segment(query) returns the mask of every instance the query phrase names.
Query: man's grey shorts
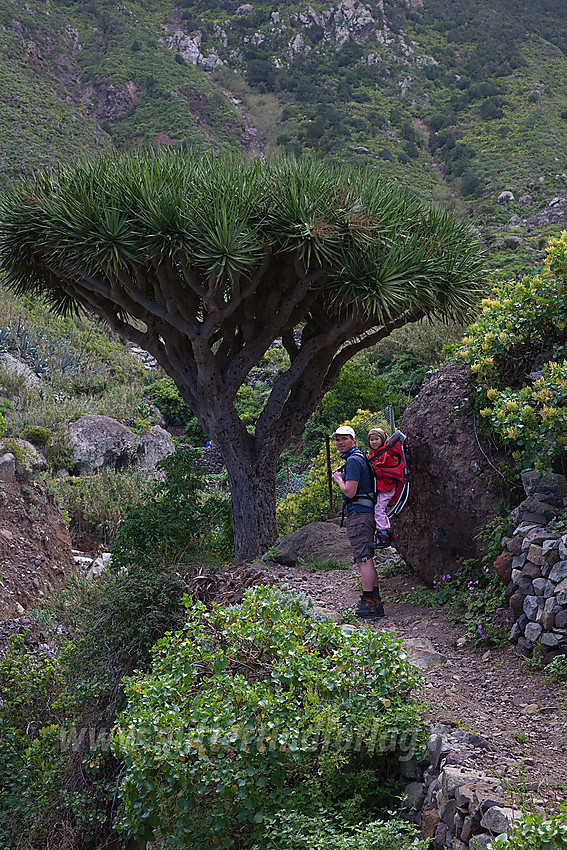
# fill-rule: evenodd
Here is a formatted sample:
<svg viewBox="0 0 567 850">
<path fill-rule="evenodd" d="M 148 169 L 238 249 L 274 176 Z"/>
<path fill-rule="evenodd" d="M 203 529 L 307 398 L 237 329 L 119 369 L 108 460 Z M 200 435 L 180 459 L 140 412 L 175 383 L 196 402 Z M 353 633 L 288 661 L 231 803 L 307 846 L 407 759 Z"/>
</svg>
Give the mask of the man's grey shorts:
<svg viewBox="0 0 567 850">
<path fill-rule="evenodd" d="M 359 562 L 366 558 L 372 558 L 374 553 L 372 545 L 374 541 L 375 523 L 374 513 L 364 513 L 356 512 L 346 516 L 346 529 L 349 540 L 355 561 Z"/>
</svg>

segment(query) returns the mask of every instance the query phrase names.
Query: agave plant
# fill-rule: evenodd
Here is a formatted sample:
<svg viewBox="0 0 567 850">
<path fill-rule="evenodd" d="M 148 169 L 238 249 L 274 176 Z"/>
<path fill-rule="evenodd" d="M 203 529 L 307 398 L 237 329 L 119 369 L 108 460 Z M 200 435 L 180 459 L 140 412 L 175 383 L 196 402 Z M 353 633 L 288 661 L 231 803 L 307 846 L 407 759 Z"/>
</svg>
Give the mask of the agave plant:
<svg viewBox="0 0 567 850">
<path fill-rule="evenodd" d="M 483 254 L 469 227 L 445 212 L 424 207 L 396 184 L 388 184 L 377 175 L 306 160 L 283 159 L 272 163 L 249 162 L 225 155 L 195 156 L 186 151 L 169 149 L 156 152 L 107 153 L 78 167 L 63 167 L 19 184 L 0 204 L 0 263 L 13 290 L 43 296 L 60 314 L 83 308 L 104 318 L 115 330 L 151 353 L 175 382 L 207 434 L 219 446 L 227 467 L 231 486 L 236 556 L 244 559 L 266 550 L 275 537 L 275 477 L 277 457 L 293 435 L 299 432 L 348 359 L 404 324 L 432 316 L 461 320 L 480 297 L 483 287 Z M 252 435 L 240 421 L 233 404 L 237 390 L 275 339 L 281 338 L 291 364 L 275 381 Z"/>
</svg>

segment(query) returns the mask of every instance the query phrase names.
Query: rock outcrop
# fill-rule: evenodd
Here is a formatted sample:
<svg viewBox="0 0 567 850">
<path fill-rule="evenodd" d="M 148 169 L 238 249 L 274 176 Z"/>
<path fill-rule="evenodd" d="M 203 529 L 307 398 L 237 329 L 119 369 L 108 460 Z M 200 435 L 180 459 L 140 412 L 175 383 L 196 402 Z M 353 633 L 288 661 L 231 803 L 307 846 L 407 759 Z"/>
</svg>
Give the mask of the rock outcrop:
<svg viewBox="0 0 567 850">
<path fill-rule="evenodd" d="M 39 484 L 30 480 L 23 484 L 13 475 L 0 490 L 0 620 L 22 616 L 26 610 L 31 609 L 46 590 L 54 589 L 65 583 L 76 570 L 72 556 L 71 543 L 67 527 L 56 505 Z"/>
<path fill-rule="evenodd" d="M 72 448 L 76 474 L 88 474 L 104 467 L 121 469 L 133 464 L 145 469 L 153 469 L 158 461 L 173 453 L 174 445 L 170 434 L 159 426 L 152 426 L 149 431 L 138 436 L 125 425 L 109 417 L 89 414 L 79 418 L 69 426 L 70 439 Z"/>
<path fill-rule="evenodd" d="M 483 555 L 482 543 L 475 538 L 481 528 L 498 513 L 495 507 L 499 493 L 492 481 L 497 475 L 477 438 L 474 415 L 470 411 L 468 400 L 467 368 L 463 365 L 446 364 L 430 376 L 417 397 L 406 410 L 399 427 L 407 436 L 412 455 L 410 495 L 406 507 L 393 523 L 393 535 L 396 547 L 408 565 L 429 582 L 438 574 L 449 572 L 458 559 L 478 558 Z"/>
</svg>

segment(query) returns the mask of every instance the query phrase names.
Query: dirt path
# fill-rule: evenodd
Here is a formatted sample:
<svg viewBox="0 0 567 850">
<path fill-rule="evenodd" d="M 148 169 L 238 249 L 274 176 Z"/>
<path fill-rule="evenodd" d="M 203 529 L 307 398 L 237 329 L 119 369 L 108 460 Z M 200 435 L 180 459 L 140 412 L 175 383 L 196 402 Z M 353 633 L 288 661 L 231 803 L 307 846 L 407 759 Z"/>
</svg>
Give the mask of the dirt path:
<svg viewBox="0 0 567 850">
<path fill-rule="evenodd" d="M 432 724 L 440 722 L 469 730 L 489 740 L 493 746 L 492 750 L 477 749 L 469 752 L 462 762 L 483 772 L 498 774 L 516 801 L 523 792 L 530 797 L 563 801 L 567 798 L 567 685 L 546 684 L 541 671 L 531 671 L 512 646 L 488 650 L 475 650 L 459 641 L 467 629 L 462 625 L 450 625 L 447 610 L 400 601 L 408 591 L 428 591 L 414 575 L 406 572 L 394 549 L 378 556 L 379 570 L 387 573 L 380 583 L 387 617 L 370 627 L 391 631 L 410 644 L 417 639 L 427 638 L 433 643 L 432 666 L 425 667 L 422 694 L 426 716 Z M 310 595 L 318 606 L 343 615 L 356 604 L 359 594 L 358 576 L 354 569 L 320 572 L 270 565 L 269 575 L 274 584 L 287 585 Z"/>
</svg>

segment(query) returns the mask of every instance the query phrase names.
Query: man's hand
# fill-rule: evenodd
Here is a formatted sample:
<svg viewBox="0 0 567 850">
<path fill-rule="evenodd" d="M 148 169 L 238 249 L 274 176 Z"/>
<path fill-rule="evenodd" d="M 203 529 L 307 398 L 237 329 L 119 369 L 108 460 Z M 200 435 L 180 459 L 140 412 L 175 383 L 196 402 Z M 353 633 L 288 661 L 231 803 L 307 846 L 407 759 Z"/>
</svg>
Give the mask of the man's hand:
<svg viewBox="0 0 567 850">
<path fill-rule="evenodd" d="M 345 482 L 343 478 L 342 473 L 338 468 L 332 472 L 332 478 L 339 487 L 342 493 L 346 498 L 350 499 L 356 494 L 358 487 L 358 482 L 355 480 L 349 480 Z"/>
</svg>

